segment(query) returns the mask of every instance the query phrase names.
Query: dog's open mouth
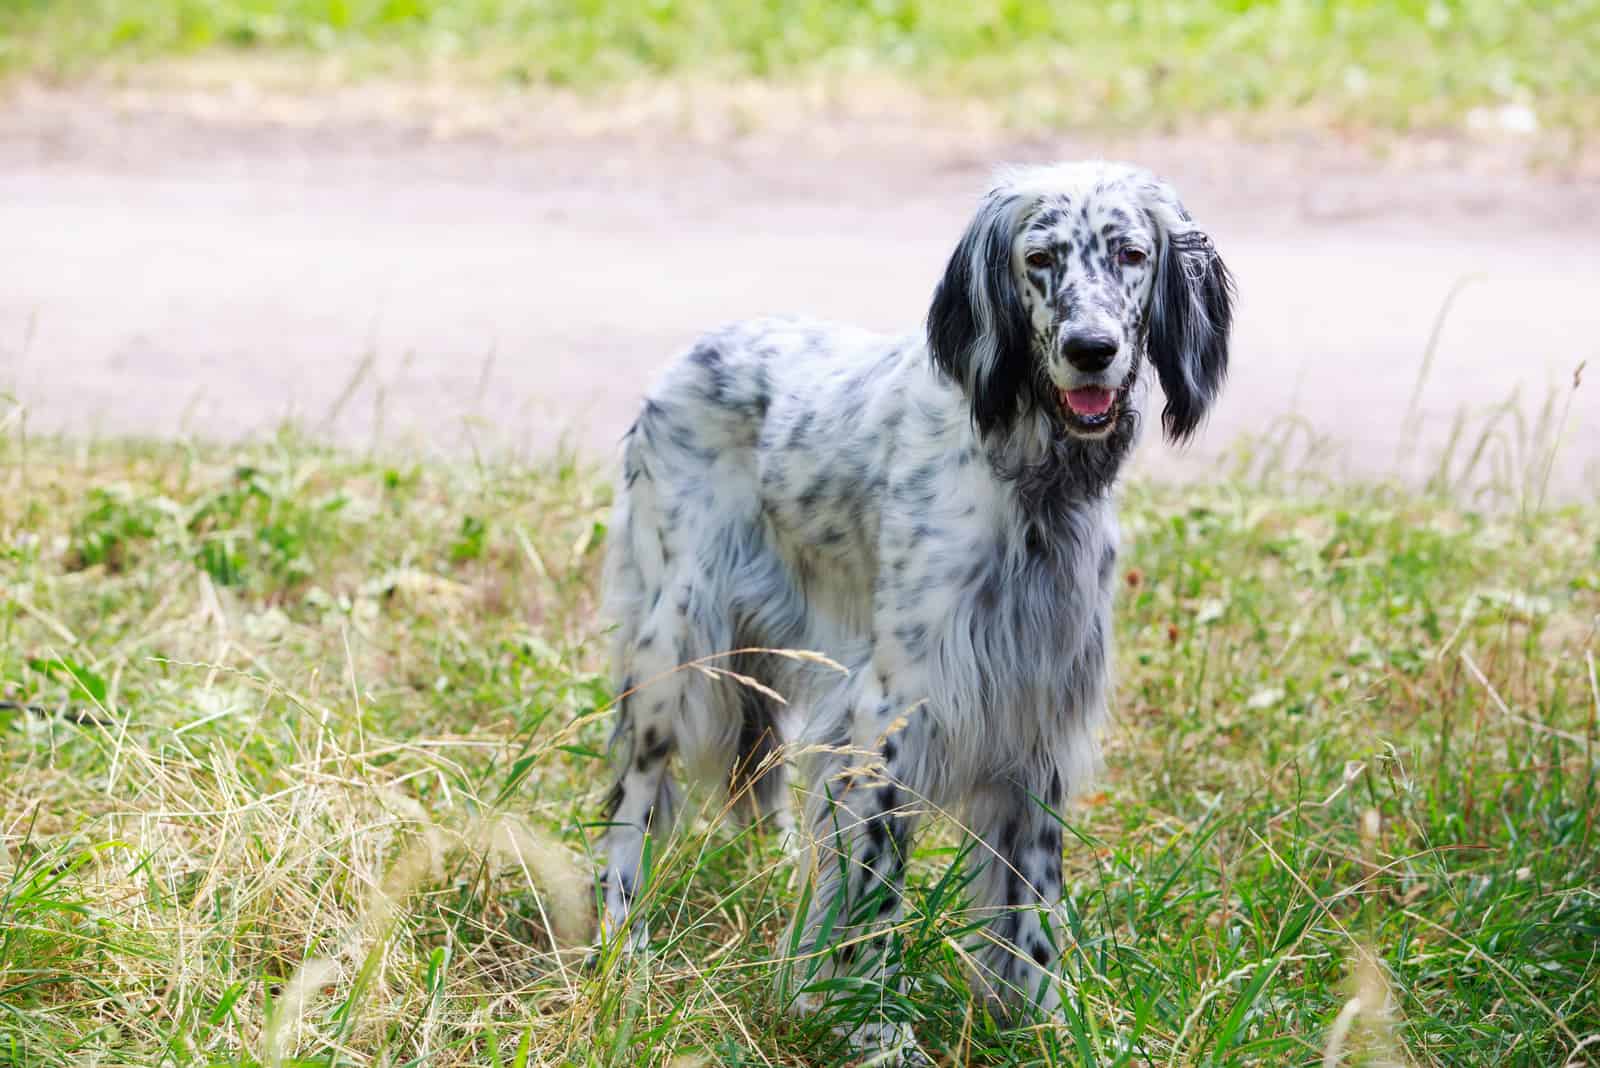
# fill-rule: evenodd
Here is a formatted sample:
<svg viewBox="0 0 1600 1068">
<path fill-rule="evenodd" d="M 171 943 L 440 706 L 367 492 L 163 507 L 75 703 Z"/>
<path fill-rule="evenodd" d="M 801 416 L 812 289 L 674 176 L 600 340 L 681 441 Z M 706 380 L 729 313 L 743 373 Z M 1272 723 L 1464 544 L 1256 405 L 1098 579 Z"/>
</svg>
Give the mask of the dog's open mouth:
<svg viewBox="0 0 1600 1068">
<path fill-rule="evenodd" d="M 1062 414 L 1069 428 L 1075 432 L 1086 435 L 1096 435 L 1109 429 L 1115 422 L 1121 408 L 1123 389 L 1116 390 L 1100 387 L 1084 387 L 1079 389 L 1058 391 Z"/>
</svg>

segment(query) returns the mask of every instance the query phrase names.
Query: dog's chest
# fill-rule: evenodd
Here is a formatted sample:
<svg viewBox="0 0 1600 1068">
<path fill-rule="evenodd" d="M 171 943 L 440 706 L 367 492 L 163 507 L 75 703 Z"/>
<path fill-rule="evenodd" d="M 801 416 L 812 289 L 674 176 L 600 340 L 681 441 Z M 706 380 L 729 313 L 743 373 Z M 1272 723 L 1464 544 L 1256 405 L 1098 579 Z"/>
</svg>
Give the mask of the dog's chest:
<svg viewBox="0 0 1600 1068">
<path fill-rule="evenodd" d="M 965 493 L 939 493 L 925 509 L 885 509 L 871 657 L 895 708 L 916 710 L 911 716 L 943 739 L 941 774 L 927 784 L 985 781 L 1013 776 L 1026 767 L 1078 767 L 1093 747 L 1092 730 L 1103 720 L 1110 651 L 1110 611 L 1116 527 L 1109 501 L 1092 501 L 1045 529 L 1031 529 L 1016 513 L 1003 510 L 979 484 L 968 484 Z"/>
<path fill-rule="evenodd" d="M 958 684 L 958 674 L 977 681 L 987 705 L 1018 707 L 1035 716 L 1043 706 L 1066 699 L 1079 673 L 1099 670 L 1105 655 L 1106 625 L 1116 547 L 1116 521 L 1109 500 L 1095 499 L 1061 510 L 1047 520 L 1023 513 L 1014 506 L 1003 483 L 978 475 L 937 480 L 927 490 L 916 488 L 894 495 L 884 515 L 877 606 L 881 654 L 928 661 L 946 684 L 954 684 L 958 706 L 979 699 L 969 684 Z"/>
</svg>

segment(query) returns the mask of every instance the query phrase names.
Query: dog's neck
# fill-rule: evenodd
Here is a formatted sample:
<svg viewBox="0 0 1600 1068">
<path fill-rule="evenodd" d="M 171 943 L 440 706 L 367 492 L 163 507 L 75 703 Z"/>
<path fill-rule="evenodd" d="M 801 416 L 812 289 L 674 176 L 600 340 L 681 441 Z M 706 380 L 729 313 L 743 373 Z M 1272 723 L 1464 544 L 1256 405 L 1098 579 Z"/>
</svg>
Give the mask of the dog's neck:
<svg viewBox="0 0 1600 1068">
<path fill-rule="evenodd" d="M 1064 431 L 1057 422 L 1036 408 L 1021 415 L 1007 432 L 989 435 L 985 450 L 995 475 L 1008 485 L 1021 515 L 1049 530 L 1058 528 L 1070 513 L 1108 496 L 1138 437 L 1139 412 L 1132 405 L 1121 412 L 1113 429 L 1099 438 L 1083 438 Z"/>
<path fill-rule="evenodd" d="M 981 447 L 998 479 L 1009 487 L 1020 518 L 1046 535 L 1062 530 L 1073 514 L 1108 498 L 1123 465 L 1139 440 L 1147 385 L 1140 377 L 1145 360 L 1138 358 L 1128 376 L 1123 404 L 1114 424 L 1103 436 L 1085 437 L 1069 432 L 1056 415 L 1058 390 L 1041 371 L 1037 380 L 1029 383 L 1011 424 L 982 435 Z"/>
</svg>

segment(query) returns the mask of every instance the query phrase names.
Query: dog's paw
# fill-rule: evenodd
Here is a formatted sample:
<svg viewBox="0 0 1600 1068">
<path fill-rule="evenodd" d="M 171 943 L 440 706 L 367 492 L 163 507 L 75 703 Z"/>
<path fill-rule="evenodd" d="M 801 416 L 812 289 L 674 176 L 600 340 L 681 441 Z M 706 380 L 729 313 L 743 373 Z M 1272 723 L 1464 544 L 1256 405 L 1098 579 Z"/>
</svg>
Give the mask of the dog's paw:
<svg viewBox="0 0 1600 1068">
<path fill-rule="evenodd" d="M 636 890 L 637 875 L 608 866 L 599 873 L 598 880 L 601 896 L 601 904 L 598 922 L 597 943 L 601 948 L 615 944 L 621 939 L 626 952 L 638 952 L 648 945 L 648 933 L 645 925 L 632 906 Z"/>
<path fill-rule="evenodd" d="M 587 969 L 594 970 L 611 951 L 619 947 L 623 955 L 641 954 L 647 950 L 649 943 L 648 926 L 641 916 L 629 907 L 626 900 L 609 891 L 608 874 L 602 876 L 602 886 L 608 890 L 601 908 L 594 945 L 585 962 Z"/>
<path fill-rule="evenodd" d="M 934 1062 L 917 1045 L 911 1027 L 904 1023 L 892 1023 L 880 1020 L 864 1022 L 848 1035 L 848 1040 L 861 1058 L 857 1063 L 864 1068 L 929 1068 Z"/>
<path fill-rule="evenodd" d="M 854 1052 L 854 1057 L 849 1063 L 865 1068 L 927 1068 L 935 1063 L 916 1043 L 914 1034 L 909 1024 L 888 1022 L 880 1019 L 863 1022 L 853 1029 L 843 1025 L 833 1028 L 833 1033 L 844 1039 Z M 803 993 L 794 997 L 789 1006 L 790 1014 L 797 1016 L 810 1015 L 824 1008 L 825 999 L 813 993 Z"/>
<path fill-rule="evenodd" d="M 594 974 L 602 970 L 603 964 L 618 946 L 618 934 L 614 932 L 608 937 L 603 926 L 602 932 L 583 959 L 581 967 L 585 973 Z M 646 955 L 649 945 L 647 929 L 640 923 L 635 923 L 625 932 L 620 934 L 620 956 L 625 958 Z"/>
<path fill-rule="evenodd" d="M 637 916 L 625 916 L 619 919 L 609 915 L 602 915 L 593 954 L 599 955 L 619 943 L 624 954 L 639 954 L 647 950 L 649 945 L 648 925 Z"/>
</svg>

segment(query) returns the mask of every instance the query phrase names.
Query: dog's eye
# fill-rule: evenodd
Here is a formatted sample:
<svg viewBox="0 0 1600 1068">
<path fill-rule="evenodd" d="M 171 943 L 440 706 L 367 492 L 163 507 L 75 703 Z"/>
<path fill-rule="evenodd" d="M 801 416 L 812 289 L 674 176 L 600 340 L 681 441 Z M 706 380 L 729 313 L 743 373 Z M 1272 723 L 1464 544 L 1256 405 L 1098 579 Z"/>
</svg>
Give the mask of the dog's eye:
<svg viewBox="0 0 1600 1068">
<path fill-rule="evenodd" d="M 1035 250 L 1028 253 L 1025 257 L 1025 262 L 1030 268 L 1042 269 L 1050 267 L 1053 262 L 1053 258 L 1049 252 L 1041 250 Z"/>
<path fill-rule="evenodd" d="M 1118 253 L 1119 262 L 1126 266 L 1137 266 L 1143 264 L 1147 259 L 1147 253 L 1141 249 L 1130 246 L 1125 246 Z"/>
</svg>

